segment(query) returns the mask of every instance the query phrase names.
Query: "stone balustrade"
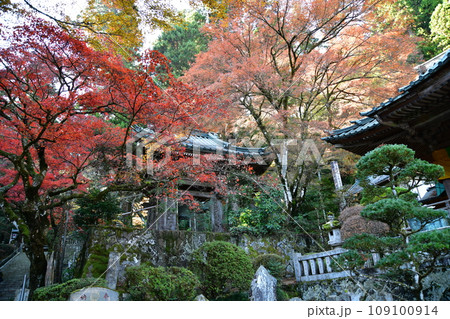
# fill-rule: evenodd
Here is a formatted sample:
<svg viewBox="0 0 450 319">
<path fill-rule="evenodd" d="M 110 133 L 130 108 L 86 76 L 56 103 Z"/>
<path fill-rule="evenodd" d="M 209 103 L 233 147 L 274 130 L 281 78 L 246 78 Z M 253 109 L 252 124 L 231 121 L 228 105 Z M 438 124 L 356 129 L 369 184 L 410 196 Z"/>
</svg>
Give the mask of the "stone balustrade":
<svg viewBox="0 0 450 319">
<path fill-rule="evenodd" d="M 347 277 L 351 275 L 349 270 L 343 270 L 341 271 L 335 269 L 340 267 L 335 262 L 332 268 L 332 260 L 337 258 L 348 250 L 341 248 L 336 248 L 336 249 L 319 253 L 304 255 L 297 253 L 293 253 L 293 262 L 295 273 L 296 281 L 312 281 L 332 279 Z M 380 258 L 379 254 L 374 253 L 371 258 L 365 263 L 365 268 L 373 267 Z"/>
</svg>

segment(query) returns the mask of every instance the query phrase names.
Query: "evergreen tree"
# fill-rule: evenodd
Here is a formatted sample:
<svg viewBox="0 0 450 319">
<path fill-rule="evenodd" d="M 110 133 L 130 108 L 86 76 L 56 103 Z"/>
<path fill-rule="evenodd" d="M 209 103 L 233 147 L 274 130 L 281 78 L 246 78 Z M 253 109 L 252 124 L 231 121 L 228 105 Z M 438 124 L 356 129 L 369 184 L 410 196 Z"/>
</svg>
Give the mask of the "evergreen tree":
<svg viewBox="0 0 450 319">
<path fill-rule="evenodd" d="M 187 18 L 184 22 L 170 30 L 163 32 L 154 45 L 154 49 L 164 54 L 171 62 L 172 71 L 175 76 L 179 77 L 183 75 L 185 71 L 189 69 L 190 65 L 195 61 L 195 56 L 199 53 L 207 49 L 209 38 L 199 30 L 205 22 L 205 17 L 196 11 L 191 17 Z"/>
<path fill-rule="evenodd" d="M 436 180 L 444 174 L 443 167 L 414 158 L 414 151 L 403 145 L 385 145 L 370 152 L 361 158 L 357 165 L 358 172 L 357 176 L 365 187 L 365 198 L 372 198 L 372 203 L 368 204 L 361 212 L 362 216 L 369 219 L 386 223 L 389 227 L 389 233 L 385 236 L 378 236 L 366 234 L 359 234 L 349 238 L 342 246 L 350 250 L 341 257 L 342 264 L 358 273 L 372 253 L 379 253 L 381 258 L 375 266 L 383 270 L 382 276 L 386 279 L 412 291 L 418 299 L 423 300 L 423 280 L 437 268 L 439 259 L 449 253 L 450 245 L 450 229 L 437 230 L 426 232 L 421 232 L 427 225 L 447 215 L 445 211 L 435 210 L 421 206 L 416 197 L 411 191 L 423 182 L 428 183 Z M 368 178 L 383 175 L 389 176 L 389 184 L 382 186 L 373 186 L 369 187 Z"/>
<path fill-rule="evenodd" d="M 440 52 L 438 47 L 432 39 L 431 33 L 431 27 L 430 23 L 433 13 L 438 5 L 442 4 L 442 0 L 401 0 L 397 2 L 398 7 L 395 9 L 405 8 L 409 11 L 412 16 L 414 21 L 413 26 L 413 30 L 415 34 L 423 38 L 423 39 L 419 44 L 419 48 L 423 55 L 425 59 L 429 59 L 436 55 Z"/>
<path fill-rule="evenodd" d="M 439 4 L 434 11 L 431 17 L 430 24 L 431 38 L 432 42 L 436 45 L 439 50 L 445 50 L 450 48 L 450 0 L 444 0 L 443 3 Z"/>
</svg>

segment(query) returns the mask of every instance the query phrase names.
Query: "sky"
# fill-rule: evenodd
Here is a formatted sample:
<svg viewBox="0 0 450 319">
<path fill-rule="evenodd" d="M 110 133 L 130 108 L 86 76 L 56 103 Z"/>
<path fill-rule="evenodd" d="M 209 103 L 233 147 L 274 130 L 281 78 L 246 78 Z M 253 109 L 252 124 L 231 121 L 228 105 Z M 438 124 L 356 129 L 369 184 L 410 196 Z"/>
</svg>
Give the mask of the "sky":
<svg viewBox="0 0 450 319">
<path fill-rule="evenodd" d="M 28 0 L 29 3 L 40 10 L 58 18 L 61 18 L 67 14 L 71 19 L 74 19 L 86 8 L 88 0 Z M 149 33 L 144 33 L 145 38 L 144 41 L 144 49 L 151 48 L 153 44 L 161 33 L 158 29 Z M 16 17 L 6 14 L 0 15 L 0 23 L 10 27 L 21 24 L 21 20 Z M 168 0 L 173 7 L 181 11 L 190 9 L 189 0 Z M 25 1 L 23 0 L 11 0 L 12 3 L 18 4 L 26 6 Z M 146 0 L 137 0 L 141 2 Z M 1 42 L 0 46 L 2 46 Z"/>
</svg>

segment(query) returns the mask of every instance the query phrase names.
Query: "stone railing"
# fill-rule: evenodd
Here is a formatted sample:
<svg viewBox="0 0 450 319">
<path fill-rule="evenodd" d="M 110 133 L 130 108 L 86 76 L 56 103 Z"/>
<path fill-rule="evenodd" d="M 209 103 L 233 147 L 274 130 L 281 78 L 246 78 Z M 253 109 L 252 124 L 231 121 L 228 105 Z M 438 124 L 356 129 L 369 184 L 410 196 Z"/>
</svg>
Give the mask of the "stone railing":
<svg viewBox="0 0 450 319">
<path fill-rule="evenodd" d="M 336 271 L 332 268 L 338 268 L 337 264 L 333 263 L 337 266 L 332 267 L 332 260 L 337 258 L 348 250 L 341 248 L 336 248 L 336 249 L 324 252 L 306 255 L 298 253 L 293 253 L 293 262 L 295 273 L 296 281 L 312 281 L 332 279 L 347 277 L 351 275 L 349 270 Z M 372 267 L 380 259 L 379 255 L 374 253 L 371 258 L 366 262 L 365 267 Z"/>
</svg>

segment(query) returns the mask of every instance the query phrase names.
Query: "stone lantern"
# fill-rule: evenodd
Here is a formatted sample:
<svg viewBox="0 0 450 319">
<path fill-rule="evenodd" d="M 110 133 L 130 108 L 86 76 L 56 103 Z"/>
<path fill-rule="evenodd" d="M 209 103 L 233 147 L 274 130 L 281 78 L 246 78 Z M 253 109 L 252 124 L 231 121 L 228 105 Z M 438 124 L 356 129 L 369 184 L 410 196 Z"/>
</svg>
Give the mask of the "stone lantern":
<svg viewBox="0 0 450 319">
<path fill-rule="evenodd" d="M 334 214 L 330 213 L 327 215 L 328 221 L 328 222 L 323 225 L 322 224 L 322 229 L 327 231 L 328 233 L 329 239 L 328 244 L 331 246 L 336 248 L 341 246 L 342 244 L 340 228 L 340 224 L 338 220 L 336 220 Z"/>
</svg>

